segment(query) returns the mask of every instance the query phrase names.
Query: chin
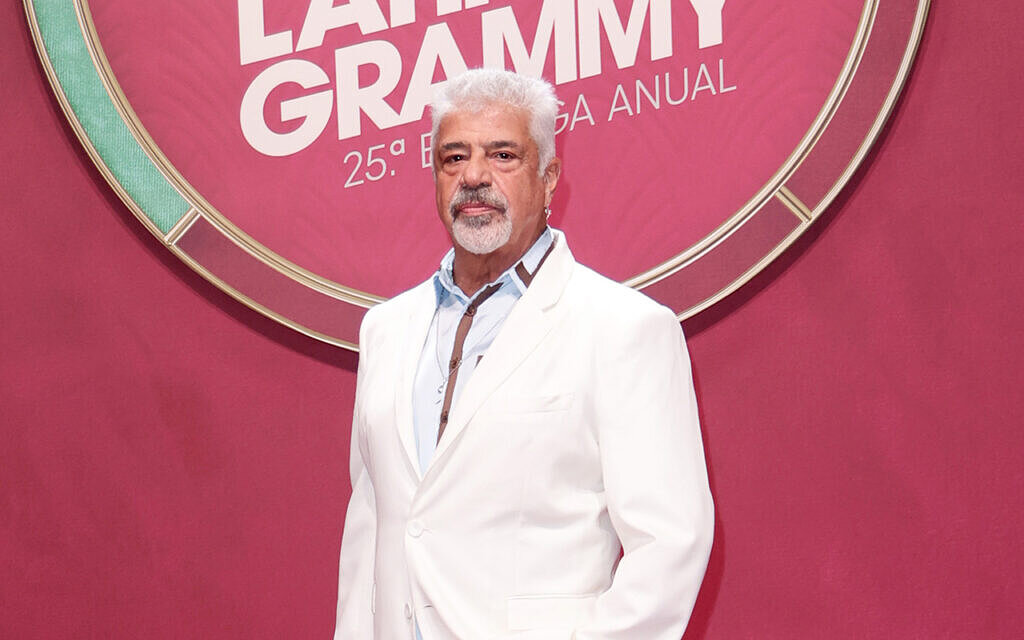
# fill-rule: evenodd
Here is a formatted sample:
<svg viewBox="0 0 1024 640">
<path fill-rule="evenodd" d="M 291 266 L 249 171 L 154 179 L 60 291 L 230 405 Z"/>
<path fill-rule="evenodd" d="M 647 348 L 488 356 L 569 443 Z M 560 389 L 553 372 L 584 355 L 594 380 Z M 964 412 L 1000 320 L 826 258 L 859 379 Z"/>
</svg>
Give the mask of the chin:
<svg viewBox="0 0 1024 640">
<path fill-rule="evenodd" d="M 512 234 L 512 222 L 506 214 L 491 216 L 489 221 L 481 225 L 468 223 L 465 218 L 456 218 L 452 225 L 452 233 L 453 241 L 466 251 L 476 255 L 484 255 L 492 253 L 507 244 Z"/>
</svg>

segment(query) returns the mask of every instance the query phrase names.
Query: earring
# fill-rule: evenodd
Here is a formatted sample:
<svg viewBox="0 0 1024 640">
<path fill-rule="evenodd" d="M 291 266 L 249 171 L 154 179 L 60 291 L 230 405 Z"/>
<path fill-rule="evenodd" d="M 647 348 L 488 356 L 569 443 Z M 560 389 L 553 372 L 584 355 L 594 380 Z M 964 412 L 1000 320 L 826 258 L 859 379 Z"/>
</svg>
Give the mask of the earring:
<svg viewBox="0 0 1024 640">
<path fill-rule="evenodd" d="M 545 206 L 544 211 L 546 218 L 550 218 L 552 212 L 549 206 Z"/>
</svg>

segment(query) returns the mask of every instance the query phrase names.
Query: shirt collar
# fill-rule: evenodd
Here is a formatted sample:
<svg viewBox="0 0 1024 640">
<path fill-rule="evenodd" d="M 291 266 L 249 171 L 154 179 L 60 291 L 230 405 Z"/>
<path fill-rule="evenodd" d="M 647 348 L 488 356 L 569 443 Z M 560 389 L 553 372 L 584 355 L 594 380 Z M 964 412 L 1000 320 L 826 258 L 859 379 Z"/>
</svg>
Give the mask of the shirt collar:
<svg viewBox="0 0 1024 640">
<path fill-rule="evenodd" d="M 534 274 L 540 262 L 554 242 L 554 236 L 551 227 L 545 227 L 543 232 L 517 263 L 513 265 L 492 282 L 485 286 L 480 291 L 493 284 L 511 282 L 515 291 L 511 291 L 517 299 L 526 291 L 527 286 L 516 272 L 516 264 L 522 264 L 529 274 Z M 441 303 L 448 295 L 453 295 L 464 304 L 468 304 L 470 299 L 455 283 L 453 278 L 454 248 L 448 251 L 441 261 L 439 269 L 433 277 L 437 304 Z"/>
</svg>

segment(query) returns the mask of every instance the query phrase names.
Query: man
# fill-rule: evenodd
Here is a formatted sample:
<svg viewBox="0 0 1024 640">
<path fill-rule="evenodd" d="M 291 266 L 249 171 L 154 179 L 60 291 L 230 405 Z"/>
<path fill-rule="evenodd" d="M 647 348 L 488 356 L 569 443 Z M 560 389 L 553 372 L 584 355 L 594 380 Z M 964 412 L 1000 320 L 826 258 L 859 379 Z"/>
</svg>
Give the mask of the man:
<svg viewBox="0 0 1024 640">
<path fill-rule="evenodd" d="M 678 321 L 669 309 L 574 262 L 564 235 L 547 227 L 547 211 L 562 168 L 554 153 L 555 96 L 549 83 L 503 71 L 476 69 L 445 83 L 433 105 L 433 163 L 438 213 L 454 244 L 434 278 L 368 311 L 362 326 L 350 464 L 353 492 L 346 518 L 341 552 L 336 640 L 484 639 L 677 640 L 683 632 L 704 573 L 712 539 L 712 513 L 690 369 Z"/>
</svg>

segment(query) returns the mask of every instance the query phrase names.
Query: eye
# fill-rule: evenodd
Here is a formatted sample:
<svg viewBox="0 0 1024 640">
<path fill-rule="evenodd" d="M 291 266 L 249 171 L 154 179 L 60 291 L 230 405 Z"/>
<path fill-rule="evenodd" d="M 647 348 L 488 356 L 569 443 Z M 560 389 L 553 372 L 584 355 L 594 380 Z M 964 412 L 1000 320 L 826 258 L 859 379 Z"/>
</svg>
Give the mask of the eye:
<svg viewBox="0 0 1024 640">
<path fill-rule="evenodd" d="M 453 154 L 443 157 L 443 163 L 448 164 L 459 162 L 465 159 L 465 156 L 461 154 Z"/>
<path fill-rule="evenodd" d="M 504 161 L 513 160 L 515 157 L 512 153 L 505 151 L 500 151 L 494 154 L 497 159 Z"/>
</svg>

